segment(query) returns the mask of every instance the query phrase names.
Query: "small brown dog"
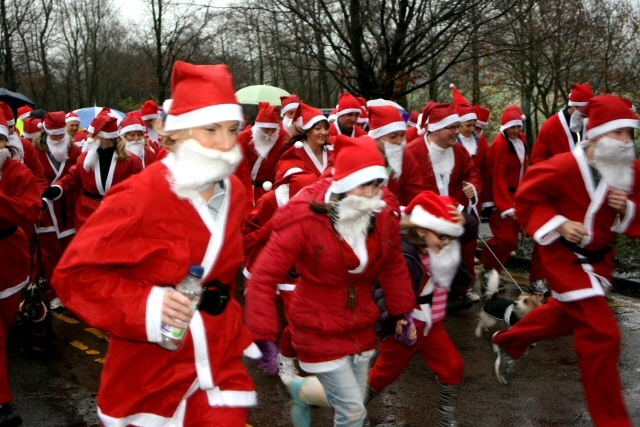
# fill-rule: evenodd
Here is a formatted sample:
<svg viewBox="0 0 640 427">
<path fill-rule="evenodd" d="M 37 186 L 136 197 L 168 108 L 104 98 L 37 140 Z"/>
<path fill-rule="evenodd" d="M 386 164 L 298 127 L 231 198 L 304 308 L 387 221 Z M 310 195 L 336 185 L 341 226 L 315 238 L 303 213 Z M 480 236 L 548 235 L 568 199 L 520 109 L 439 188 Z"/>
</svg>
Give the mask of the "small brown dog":
<svg viewBox="0 0 640 427">
<path fill-rule="evenodd" d="M 487 301 L 479 315 L 479 320 L 475 332 L 476 337 L 480 338 L 484 332 L 496 326 L 499 322 L 503 322 L 506 326 L 510 327 L 534 309 L 543 304 L 543 295 L 536 295 L 524 292 L 514 301 L 505 298 L 497 297 L 498 285 L 499 278 L 495 277 L 487 283 L 487 291 L 484 296 Z"/>
</svg>

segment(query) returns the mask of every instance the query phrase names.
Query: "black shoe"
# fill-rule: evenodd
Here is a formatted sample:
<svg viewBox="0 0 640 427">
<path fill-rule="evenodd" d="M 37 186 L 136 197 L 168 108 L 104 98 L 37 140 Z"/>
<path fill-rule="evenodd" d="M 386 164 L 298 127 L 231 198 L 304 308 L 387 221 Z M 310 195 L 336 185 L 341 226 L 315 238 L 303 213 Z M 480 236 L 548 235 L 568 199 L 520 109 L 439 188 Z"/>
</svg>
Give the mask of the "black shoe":
<svg viewBox="0 0 640 427">
<path fill-rule="evenodd" d="M 16 412 L 16 406 L 12 403 L 6 403 L 1 405 L 0 406 L 0 427 L 19 427 L 22 423 L 22 419 Z"/>
</svg>

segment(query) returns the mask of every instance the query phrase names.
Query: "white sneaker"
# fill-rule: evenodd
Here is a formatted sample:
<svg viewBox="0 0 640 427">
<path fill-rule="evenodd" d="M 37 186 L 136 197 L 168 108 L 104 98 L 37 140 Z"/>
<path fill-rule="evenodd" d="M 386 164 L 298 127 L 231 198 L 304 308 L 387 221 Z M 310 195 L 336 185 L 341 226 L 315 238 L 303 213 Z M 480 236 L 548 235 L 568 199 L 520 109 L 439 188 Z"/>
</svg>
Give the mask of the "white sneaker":
<svg viewBox="0 0 640 427">
<path fill-rule="evenodd" d="M 57 297 L 50 301 L 50 309 L 53 310 L 64 308 L 64 306 L 61 301 L 58 297 Z"/>
<path fill-rule="evenodd" d="M 481 300 L 480 296 L 472 289 L 469 289 L 466 293 L 466 297 L 472 301 L 476 302 Z"/>
<path fill-rule="evenodd" d="M 295 358 L 286 357 L 279 353 L 278 356 L 279 370 L 278 374 L 284 384 L 288 387 L 294 378 L 299 378 L 298 371 L 295 366 Z"/>
</svg>

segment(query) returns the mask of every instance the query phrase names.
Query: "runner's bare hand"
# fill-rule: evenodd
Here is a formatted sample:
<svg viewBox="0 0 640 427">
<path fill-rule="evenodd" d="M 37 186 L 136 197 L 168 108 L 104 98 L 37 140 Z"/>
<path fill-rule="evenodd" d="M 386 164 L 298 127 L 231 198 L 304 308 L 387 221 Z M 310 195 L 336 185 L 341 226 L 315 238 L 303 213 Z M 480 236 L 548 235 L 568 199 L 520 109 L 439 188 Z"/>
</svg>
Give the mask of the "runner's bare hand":
<svg viewBox="0 0 640 427">
<path fill-rule="evenodd" d="M 193 312 L 190 307 L 192 302 L 186 297 L 175 290 L 172 289 L 165 292 L 162 304 L 162 322 L 174 327 L 185 328 L 185 325 L 190 322 L 193 315 Z"/>
<path fill-rule="evenodd" d="M 582 240 L 584 236 L 588 235 L 588 232 L 584 225 L 578 222 L 572 221 L 567 221 L 558 227 L 557 231 L 568 241 L 575 244 L 579 244 Z"/>
</svg>

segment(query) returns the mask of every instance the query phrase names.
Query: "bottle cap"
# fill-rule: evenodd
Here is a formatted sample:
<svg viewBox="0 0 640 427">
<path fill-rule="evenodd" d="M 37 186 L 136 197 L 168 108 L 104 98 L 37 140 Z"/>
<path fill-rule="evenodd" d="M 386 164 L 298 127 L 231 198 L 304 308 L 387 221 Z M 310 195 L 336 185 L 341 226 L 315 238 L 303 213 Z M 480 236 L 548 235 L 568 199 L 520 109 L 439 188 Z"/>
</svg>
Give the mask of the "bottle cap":
<svg viewBox="0 0 640 427">
<path fill-rule="evenodd" d="M 193 276 L 199 279 L 202 279 L 204 274 L 204 267 L 200 265 L 196 264 L 192 264 L 189 269 L 189 275 Z"/>
</svg>

